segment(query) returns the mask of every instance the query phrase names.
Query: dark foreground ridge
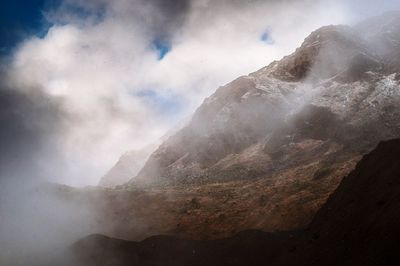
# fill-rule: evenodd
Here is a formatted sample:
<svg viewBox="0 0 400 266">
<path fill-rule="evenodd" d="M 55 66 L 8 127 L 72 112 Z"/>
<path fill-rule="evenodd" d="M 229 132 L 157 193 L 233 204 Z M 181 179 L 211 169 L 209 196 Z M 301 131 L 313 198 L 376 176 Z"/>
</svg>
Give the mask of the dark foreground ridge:
<svg viewBox="0 0 400 266">
<path fill-rule="evenodd" d="M 155 236 L 140 242 L 133 242 L 109 238 L 101 235 L 91 235 L 77 242 L 72 248 L 80 264 L 85 265 L 391 265 L 400 260 L 400 139 L 380 143 L 376 149 L 367 155 L 358 163 L 356 169 L 343 179 L 340 185 L 316 215 L 306 231 L 267 233 L 259 231 L 244 231 L 232 237 L 219 240 L 205 241 L 184 240 L 166 236 Z"/>
</svg>

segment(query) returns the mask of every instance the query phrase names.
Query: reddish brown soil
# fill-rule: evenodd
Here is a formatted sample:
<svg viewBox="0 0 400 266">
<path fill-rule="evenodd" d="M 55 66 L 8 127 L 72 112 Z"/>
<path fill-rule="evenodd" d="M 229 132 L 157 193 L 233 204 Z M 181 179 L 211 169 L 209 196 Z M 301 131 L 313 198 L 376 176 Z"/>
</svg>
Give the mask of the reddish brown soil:
<svg viewBox="0 0 400 266">
<path fill-rule="evenodd" d="M 302 166 L 293 167 L 275 176 L 268 176 L 256 179 L 231 181 L 227 182 L 150 188 L 137 190 L 121 190 L 94 188 L 90 189 L 78 190 L 67 188 L 59 188 L 59 192 L 70 200 L 81 201 L 83 205 L 96 210 L 96 225 L 100 233 L 119 238 L 134 240 L 140 240 L 153 235 L 162 234 L 168 234 L 193 239 L 215 239 L 229 236 L 243 230 L 252 229 L 257 229 L 266 231 L 291 230 L 306 226 L 311 220 L 316 211 L 323 205 L 327 198 L 335 189 L 343 176 L 350 172 L 358 160 L 359 156 L 355 156 L 348 160 L 325 169 L 317 162 Z"/>
</svg>

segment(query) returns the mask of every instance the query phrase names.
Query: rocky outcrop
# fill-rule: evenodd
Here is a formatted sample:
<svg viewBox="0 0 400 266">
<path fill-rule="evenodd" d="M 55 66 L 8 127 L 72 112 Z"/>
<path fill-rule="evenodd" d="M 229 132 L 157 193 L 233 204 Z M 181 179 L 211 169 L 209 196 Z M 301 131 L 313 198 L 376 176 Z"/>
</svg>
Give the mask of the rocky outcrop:
<svg viewBox="0 0 400 266">
<path fill-rule="evenodd" d="M 323 27 L 313 32 L 305 39 L 303 44 L 291 55 L 285 57 L 281 60 L 271 64 L 265 70 L 269 72 L 272 76 L 282 80 L 294 81 L 298 81 L 306 79 L 313 80 L 329 79 L 334 77 L 349 81 L 359 79 L 361 75 L 368 70 L 377 69 L 380 67 L 379 57 L 370 49 L 368 44 L 356 30 L 348 26 L 331 26 Z"/>
</svg>

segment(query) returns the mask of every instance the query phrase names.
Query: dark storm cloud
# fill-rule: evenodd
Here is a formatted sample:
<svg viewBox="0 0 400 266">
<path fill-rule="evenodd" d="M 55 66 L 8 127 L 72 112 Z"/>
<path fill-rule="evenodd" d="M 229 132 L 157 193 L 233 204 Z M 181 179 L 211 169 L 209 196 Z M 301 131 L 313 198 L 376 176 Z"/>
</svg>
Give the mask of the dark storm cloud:
<svg viewBox="0 0 400 266">
<path fill-rule="evenodd" d="M 146 1 L 142 1 L 155 7 L 158 12 L 158 16 L 160 16 L 160 21 L 161 23 L 157 26 L 166 27 L 163 31 L 169 32 L 178 29 L 184 22 L 193 8 L 203 8 L 209 10 L 213 10 L 218 11 L 221 9 L 231 9 L 238 8 L 261 2 L 274 2 L 274 0 L 249 0 L 245 1 L 241 0 L 154 0 Z"/>
<path fill-rule="evenodd" d="M 157 12 L 153 13 L 154 15 L 152 19 L 155 24 L 153 24 L 151 30 L 157 34 L 162 38 L 166 39 L 169 38 L 179 31 L 188 18 L 189 19 L 192 12 L 196 9 L 200 9 L 204 14 L 203 20 L 206 24 L 210 14 L 217 14 L 222 17 L 227 14 L 228 14 L 233 10 L 239 10 L 262 4 L 267 4 L 288 3 L 296 1 L 294 0 L 287 0 L 283 1 L 277 0 L 146 0 L 141 0 L 142 4 L 145 4 L 153 6 Z M 307 2 L 316 1 L 312 0 Z"/>
<path fill-rule="evenodd" d="M 190 0 L 153 0 L 149 2 L 156 7 L 159 12 L 159 13 L 167 22 L 169 24 L 172 26 L 179 26 L 180 23 L 182 23 L 186 16 L 190 8 Z"/>
<path fill-rule="evenodd" d="M 240 9 L 267 3 L 274 4 L 296 2 L 293 0 L 280 1 L 276 0 L 183 0 L 137 0 L 133 1 L 119 0 L 112 1 L 100 0 L 87 1 L 79 0 L 66 0 L 61 4 L 56 13 L 50 16 L 51 19 L 64 23 L 73 21 L 74 22 L 79 21 L 79 16 L 83 21 L 87 21 L 87 16 L 92 17 L 95 23 L 106 17 L 111 16 L 128 21 L 132 18 L 140 18 L 141 24 L 149 33 L 155 35 L 154 38 L 165 40 L 169 39 L 182 28 L 194 10 L 199 8 L 204 14 L 203 20 L 207 21 L 209 14 L 217 14 L 223 16 L 233 10 L 240 10 Z M 307 2 L 316 2 L 316 0 L 304 1 Z M 69 16 L 65 16 L 68 12 Z"/>
<path fill-rule="evenodd" d="M 148 5 L 152 5 L 156 12 L 152 14 L 154 17 L 152 19 L 155 23 L 151 25 L 151 29 L 149 29 L 155 33 L 155 38 L 162 39 L 169 39 L 174 32 L 181 27 L 182 27 L 189 12 L 190 8 L 190 0 L 153 0 L 149 1 L 142 1 Z"/>
<path fill-rule="evenodd" d="M 157 39 L 168 39 L 174 31 L 183 25 L 189 12 L 192 0 L 138 0 L 132 1 L 118 0 L 114 1 L 98 0 L 89 1 L 77 0 L 67 0 L 62 2 L 60 6 L 48 12 L 47 17 L 53 22 L 62 24 L 82 22 L 87 23 L 89 17 L 93 23 L 97 23 L 106 17 L 112 17 L 123 20 L 128 24 L 130 20 L 139 18 L 143 27 L 148 31 L 153 33 Z"/>
<path fill-rule="evenodd" d="M 32 167 L 38 169 L 37 158 L 41 158 L 51 145 L 59 122 L 60 113 L 53 101 L 39 93 L 26 95 L 4 84 L 5 76 L 3 72 L 0 75 L 0 170 L 0 179 L 13 178 L 34 178 L 35 172 Z"/>
</svg>

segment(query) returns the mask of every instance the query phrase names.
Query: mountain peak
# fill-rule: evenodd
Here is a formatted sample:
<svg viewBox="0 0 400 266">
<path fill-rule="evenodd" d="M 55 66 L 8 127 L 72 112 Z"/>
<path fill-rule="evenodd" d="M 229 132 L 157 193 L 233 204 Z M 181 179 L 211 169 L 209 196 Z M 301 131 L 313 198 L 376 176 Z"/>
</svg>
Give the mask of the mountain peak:
<svg viewBox="0 0 400 266">
<path fill-rule="evenodd" d="M 328 25 L 320 28 L 311 33 L 304 41 L 302 45 L 292 54 L 283 58 L 282 60 L 274 62 L 264 69 L 263 71 L 276 78 L 288 81 L 300 81 L 307 78 L 311 80 L 318 80 L 337 77 L 347 80 L 353 80 L 358 79 L 360 74 L 365 72 L 370 69 L 379 67 L 379 60 L 369 48 L 367 42 L 362 38 L 361 34 L 349 26 L 341 25 Z M 362 65 L 366 66 L 363 68 L 359 67 Z M 353 72 L 357 68 L 357 73 Z"/>
<path fill-rule="evenodd" d="M 165 142 L 152 154 L 147 162 L 132 182 L 190 183 L 242 178 L 260 177 L 264 175 L 273 175 L 287 169 L 312 162 L 332 161 L 331 156 L 336 153 L 346 154 L 341 163 L 356 156 L 375 145 L 377 141 L 398 136 L 400 133 L 395 125 L 400 124 L 400 117 L 386 115 L 400 99 L 400 93 L 397 89 L 398 83 L 392 75 L 388 75 L 385 61 L 382 55 L 364 36 L 364 31 L 346 25 L 329 25 L 318 29 L 311 33 L 294 53 L 248 76 L 243 76 L 216 90 L 196 111 L 188 124 Z M 373 36 L 380 36 L 377 30 Z"/>
</svg>

